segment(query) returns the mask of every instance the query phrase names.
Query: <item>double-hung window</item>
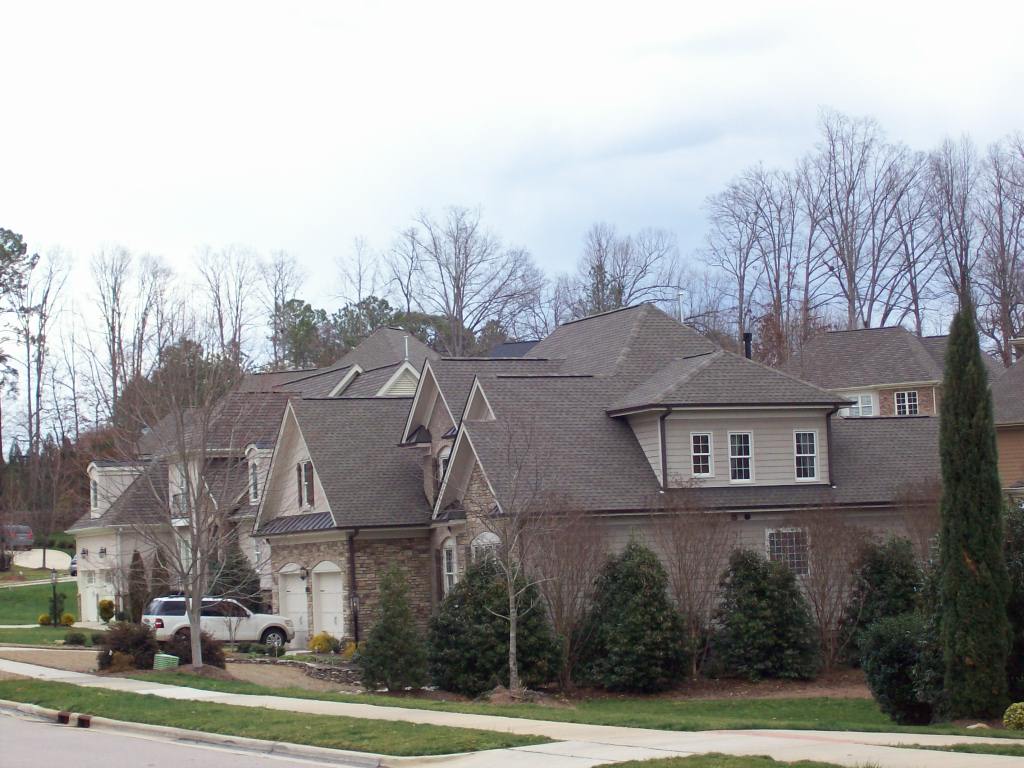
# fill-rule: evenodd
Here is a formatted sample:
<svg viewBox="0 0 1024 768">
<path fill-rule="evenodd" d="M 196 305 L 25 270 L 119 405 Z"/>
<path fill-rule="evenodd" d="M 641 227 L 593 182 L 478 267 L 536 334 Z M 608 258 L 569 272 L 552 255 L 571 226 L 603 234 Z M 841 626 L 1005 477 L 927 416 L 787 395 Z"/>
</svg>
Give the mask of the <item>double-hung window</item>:
<svg viewBox="0 0 1024 768">
<path fill-rule="evenodd" d="M 874 415 L 874 396 L 870 393 L 844 395 L 849 399 L 855 401 L 855 404 L 841 410 L 842 415 L 848 417 L 869 417 Z"/>
<path fill-rule="evenodd" d="M 773 562 L 783 562 L 796 576 L 805 576 L 809 574 L 808 544 L 808 535 L 806 530 L 798 528 L 767 529 L 767 551 L 768 559 Z"/>
<path fill-rule="evenodd" d="M 918 415 L 919 411 L 918 402 L 918 395 L 917 391 L 903 391 L 895 393 L 896 416 L 913 416 Z"/>
<path fill-rule="evenodd" d="M 296 466 L 297 492 L 298 502 L 300 507 L 306 507 L 313 506 L 315 500 L 314 485 L 314 475 L 312 463 L 309 460 L 300 462 Z"/>
<path fill-rule="evenodd" d="M 91 508 L 96 509 L 99 505 L 98 481 L 94 479 L 90 481 L 90 500 Z"/>
<path fill-rule="evenodd" d="M 691 433 L 691 442 L 692 472 L 693 477 L 713 477 L 712 438 L 711 433 Z"/>
<path fill-rule="evenodd" d="M 753 481 L 752 433 L 746 432 L 742 433 L 729 433 L 730 478 L 731 482 L 748 482 Z"/>
<path fill-rule="evenodd" d="M 818 479 L 817 433 L 813 431 L 798 431 L 794 433 L 795 445 L 795 475 L 797 481 L 812 481 Z"/>
</svg>

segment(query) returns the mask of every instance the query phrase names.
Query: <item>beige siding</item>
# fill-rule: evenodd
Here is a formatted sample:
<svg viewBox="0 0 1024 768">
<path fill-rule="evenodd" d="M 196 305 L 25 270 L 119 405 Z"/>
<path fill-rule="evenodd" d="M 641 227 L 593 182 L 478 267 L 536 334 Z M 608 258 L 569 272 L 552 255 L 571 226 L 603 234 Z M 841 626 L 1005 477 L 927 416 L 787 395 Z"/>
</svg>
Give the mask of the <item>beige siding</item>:
<svg viewBox="0 0 1024 768">
<path fill-rule="evenodd" d="M 661 480 L 661 450 L 659 424 L 660 415 L 656 414 L 637 414 L 629 417 L 629 423 L 655 475 Z"/>
<path fill-rule="evenodd" d="M 729 432 L 748 432 L 752 434 L 753 472 L 753 485 L 795 485 L 794 431 L 817 431 L 818 461 L 818 483 L 828 483 L 826 418 L 822 413 L 809 414 L 805 411 L 781 411 L 775 412 L 744 413 L 733 411 L 709 411 L 698 414 L 672 413 L 666 421 L 666 446 L 670 485 L 679 486 L 694 482 L 707 486 L 730 486 L 729 459 Z M 713 478 L 693 479 L 692 472 L 690 436 L 695 432 L 708 432 L 712 434 Z"/>
<path fill-rule="evenodd" d="M 997 441 L 999 456 L 999 467 L 1001 479 L 1004 487 L 1016 487 L 1024 483 L 1024 426 L 997 428 Z"/>
<path fill-rule="evenodd" d="M 285 425 L 273 459 L 270 475 L 264 488 L 261 522 L 265 523 L 279 516 L 329 511 L 329 504 L 320 481 L 319 472 L 330 469 L 314 467 L 314 504 L 310 506 L 300 506 L 298 499 L 296 468 L 298 462 L 309 459 L 309 452 L 290 409 L 285 415 Z M 345 439 L 342 434 L 338 439 Z"/>
</svg>

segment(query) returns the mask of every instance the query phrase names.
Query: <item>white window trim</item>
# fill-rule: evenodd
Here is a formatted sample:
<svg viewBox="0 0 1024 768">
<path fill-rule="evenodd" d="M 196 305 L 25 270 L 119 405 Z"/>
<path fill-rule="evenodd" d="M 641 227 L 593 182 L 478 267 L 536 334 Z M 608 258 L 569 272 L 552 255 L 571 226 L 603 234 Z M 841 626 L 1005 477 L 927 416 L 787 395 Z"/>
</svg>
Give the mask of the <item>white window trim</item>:
<svg viewBox="0 0 1024 768">
<path fill-rule="evenodd" d="M 452 449 L 453 445 L 448 445 L 441 448 L 437 455 L 437 480 L 439 488 L 444 481 L 447 470 L 451 465 Z"/>
<path fill-rule="evenodd" d="M 99 507 L 99 486 L 98 481 L 93 477 L 90 481 L 90 495 L 91 509 L 94 510 Z"/>
<path fill-rule="evenodd" d="M 877 412 L 875 393 L 871 392 L 844 393 L 843 397 L 856 401 L 856 405 L 847 406 L 841 409 L 840 413 L 843 417 L 850 418 L 867 418 L 875 416 Z M 864 408 L 866 404 L 871 410 L 871 414 L 864 414 Z"/>
<path fill-rule="evenodd" d="M 918 390 L 900 390 L 894 392 L 893 396 L 894 410 L 897 416 L 915 416 L 920 415 L 920 398 Z M 904 395 L 905 403 L 906 413 L 899 413 L 899 396 Z M 915 413 L 910 413 L 910 395 L 913 394 Z"/>
<path fill-rule="evenodd" d="M 443 595 L 447 596 L 458 581 L 458 555 L 456 541 L 454 537 L 450 535 L 442 544 L 441 550 L 442 582 Z M 450 551 L 452 554 L 451 558 L 452 568 L 450 574 L 447 567 L 448 558 L 446 554 Z M 452 578 L 449 584 L 449 574 Z"/>
<path fill-rule="evenodd" d="M 794 480 L 799 483 L 809 483 L 818 482 L 820 478 L 820 447 L 818 430 L 812 429 L 793 429 Z M 800 478 L 798 473 L 797 434 L 812 434 L 814 437 L 814 451 L 813 455 L 814 463 L 814 476 L 807 478 Z"/>
<path fill-rule="evenodd" d="M 488 553 L 494 553 L 501 545 L 501 541 L 498 535 L 490 531 L 484 531 L 476 536 L 472 541 L 470 547 L 471 555 L 473 562 L 479 562 Z"/>
<path fill-rule="evenodd" d="M 797 526 L 790 526 L 786 527 L 765 528 L 765 557 L 771 562 L 780 562 L 771 560 L 771 553 L 770 538 L 772 533 L 789 533 L 804 532 L 806 551 L 805 555 L 806 567 L 806 573 L 798 573 L 794 570 L 794 575 L 798 578 L 805 578 L 811 574 L 811 548 L 809 531 L 805 528 Z"/>
<path fill-rule="evenodd" d="M 690 464 L 691 476 L 695 478 L 715 478 L 714 448 L 714 440 L 713 433 L 709 431 L 694 431 L 690 433 Z M 705 474 L 703 473 L 696 473 L 694 470 L 694 455 L 693 448 L 695 436 L 706 436 L 708 437 L 708 458 L 709 472 Z"/>
<path fill-rule="evenodd" d="M 729 480 L 730 484 L 750 484 L 755 482 L 755 462 L 754 458 L 755 452 L 753 431 L 729 431 L 728 436 Z M 731 460 L 733 456 L 731 451 L 732 445 L 731 437 L 734 435 L 745 435 L 749 437 L 749 455 L 750 479 L 733 479 L 732 472 Z"/>
<path fill-rule="evenodd" d="M 299 464 L 302 468 L 302 500 L 301 509 L 311 508 L 313 506 L 309 499 L 309 493 L 310 487 L 315 481 L 315 470 L 311 468 L 309 484 L 306 481 L 306 467 L 308 466 L 312 468 L 312 464 L 311 460 L 308 459 L 299 461 Z"/>
</svg>

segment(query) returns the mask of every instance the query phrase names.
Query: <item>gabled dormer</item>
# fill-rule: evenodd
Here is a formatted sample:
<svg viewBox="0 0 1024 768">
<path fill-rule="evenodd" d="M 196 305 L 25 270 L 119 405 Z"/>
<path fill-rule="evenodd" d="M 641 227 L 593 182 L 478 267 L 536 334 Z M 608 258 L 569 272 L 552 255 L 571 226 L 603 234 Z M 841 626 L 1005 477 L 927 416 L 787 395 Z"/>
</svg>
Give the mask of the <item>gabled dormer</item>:
<svg viewBox="0 0 1024 768">
<path fill-rule="evenodd" d="M 838 408 L 848 405 L 849 401 L 798 379 L 723 350 L 679 359 L 628 392 L 608 412 L 610 416 L 626 419 L 662 487 L 821 484 L 829 484 L 829 420 Z"/>
<path fill-rule="evenodd" d="M 105 460 L 95 460 L 89 464 L 87 471 L 90 489 L 90 518 L 100 518 L 108 510 L 113 503 L 143 471 L 144 465 L 137 462 L 129 462 Z"/>
</svg>

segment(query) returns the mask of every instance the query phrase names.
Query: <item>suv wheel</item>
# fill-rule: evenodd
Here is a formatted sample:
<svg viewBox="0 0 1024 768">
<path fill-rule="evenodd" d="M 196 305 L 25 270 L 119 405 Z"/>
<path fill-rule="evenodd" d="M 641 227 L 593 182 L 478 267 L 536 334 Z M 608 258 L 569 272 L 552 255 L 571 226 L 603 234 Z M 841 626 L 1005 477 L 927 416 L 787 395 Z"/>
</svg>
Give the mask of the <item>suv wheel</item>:
<svg viewBox="0 0 1024 768">
<path fill-rule="evenodd" d="M 287 638 L 284 632 L 278 628 L 272 628 L 265 631 L 262 636 L 261 641 L 263 644 L 275 647 L 283 647 L 287 642 Z"/>
<path fill-rule="evenodd" d="M 179 642 L 189 642 L 190 638 L 190 628 L 183 628 L 174 633 L 174 641 Z"/>
</svg>

